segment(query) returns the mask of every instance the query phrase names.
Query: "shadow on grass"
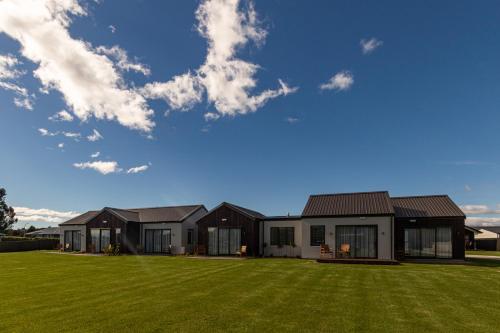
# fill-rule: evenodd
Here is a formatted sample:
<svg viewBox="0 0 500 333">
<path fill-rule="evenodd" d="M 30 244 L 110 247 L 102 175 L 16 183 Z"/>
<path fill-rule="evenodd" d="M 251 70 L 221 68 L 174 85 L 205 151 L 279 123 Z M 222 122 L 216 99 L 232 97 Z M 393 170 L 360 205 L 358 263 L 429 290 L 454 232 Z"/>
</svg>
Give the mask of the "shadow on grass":
<svg viewBox="0 0 500 333">
<path fill-rule="evenodd" d="M 477 266 L 486 267 L 500 267 L 500 260 L 490 259 L 483 259 L 471 258 L 467 258 L 465 262 L 466 262 L 467 265 Z"/>
</svg>

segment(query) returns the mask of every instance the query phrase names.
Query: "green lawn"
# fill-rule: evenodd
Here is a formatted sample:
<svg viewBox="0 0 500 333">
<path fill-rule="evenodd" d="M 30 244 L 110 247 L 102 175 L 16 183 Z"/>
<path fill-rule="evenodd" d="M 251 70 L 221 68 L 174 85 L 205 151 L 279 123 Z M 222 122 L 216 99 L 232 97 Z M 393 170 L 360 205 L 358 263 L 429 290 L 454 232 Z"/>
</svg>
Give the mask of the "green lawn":
<svg viewBox="0 0 500 333">
<path fill-rule="evenodd" d="M 476 251 L 466 251 L 466 255 L 475 255 L 492 256 L 499 256 L 500 258 L 500 251 L 484 251 L 478 250 Z"/>
<path fill-rule="evenodd" d="M 500 289 L 500 264 L 490 260 L 490 265 L 446 265 L 406 264 L 398 266 L 380 266 L 321 264 L 309 260 L 289 259 L 214 260 L 173 257 L 138 256 L 107 257 L 54 254 L 44 252 L 0 253 L 0 332 L 129 332 L 230 331 L 269 332 L 273 331 L 352 332 L 498 332 Z"/>
</svg>

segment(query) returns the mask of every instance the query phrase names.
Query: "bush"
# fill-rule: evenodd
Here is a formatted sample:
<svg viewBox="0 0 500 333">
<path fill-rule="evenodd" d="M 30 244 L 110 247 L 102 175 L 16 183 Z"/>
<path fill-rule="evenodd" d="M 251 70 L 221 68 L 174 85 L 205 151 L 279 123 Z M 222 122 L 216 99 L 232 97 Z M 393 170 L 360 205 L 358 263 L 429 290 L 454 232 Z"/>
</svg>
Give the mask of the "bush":
<svg viewBox="0 0 500 333">
<path fill-rule="evenodd" d="M 113 256 L 119 255 L 120 254 L 120 250 L 119 245 L 115 245 L 109 244 L 103 251 L 104 255 Z"/>
<path fill-rule="evenodd" d="M 5 237 L 1 237 L 1 241 L 32 241 L 37 240 L 29 237 L 13 236 L 3 236 Z"/>
</svg>

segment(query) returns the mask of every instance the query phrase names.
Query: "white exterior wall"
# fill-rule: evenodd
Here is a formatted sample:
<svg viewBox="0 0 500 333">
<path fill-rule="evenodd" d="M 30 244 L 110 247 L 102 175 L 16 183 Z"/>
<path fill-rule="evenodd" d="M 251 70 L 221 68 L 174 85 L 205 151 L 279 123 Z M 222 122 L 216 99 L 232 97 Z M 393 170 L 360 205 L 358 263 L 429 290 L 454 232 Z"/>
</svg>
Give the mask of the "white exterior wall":
<svg viewBox="0 0 500 333">
<path fill-rule="evenodd" d="M 84 252 L 86 251 L 86 225 L 61 225 L 60 228 L 60 244 L 64 249 L 64 232 L 67 231 L 80 231 L 81 233 L 81 251 Z"/>
<path fill-rule="evenodd" d="M 394 229 L 393 222 L 393 218 L 388 216 L 367 217 L 340 217 L 318 218 L 302 218 L 302 258 L 320 258 L 320 246 L 310 246 L 310 225 L 325 225 L 325 242 L 333 251 L 336 247 L 335 240 L 335 227 L 338 225 L 377 225 L 378 255 L 378 259 L 393 259 L 393 233 Z"/>
<path fill-rule="evenodd" d="M 301 220 L 281 220 L 271 221 L 267 220 L 263 221 L 264 227 L 263 226 L 264 236 L 264 243 L 267 245 L 264 248 L 264 256 L 276 256 L 280 257 L 285 256 L 290 257 L 301 256 L 302 251 L 301 247 L 303 236 L 302 225 Z M 284 246 L 280 248 L 277 246 L 271 246 L 270 231 L 270 227 L 294 227 L 294 237 L 295 247 L 289 246 Z"/>
</svg>

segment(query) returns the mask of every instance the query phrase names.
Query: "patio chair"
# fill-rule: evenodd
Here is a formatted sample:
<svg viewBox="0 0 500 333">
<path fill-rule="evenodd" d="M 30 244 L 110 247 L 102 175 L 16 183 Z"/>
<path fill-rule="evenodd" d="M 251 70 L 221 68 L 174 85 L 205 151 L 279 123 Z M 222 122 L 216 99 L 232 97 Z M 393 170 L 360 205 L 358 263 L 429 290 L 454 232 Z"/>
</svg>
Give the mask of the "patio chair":
<svg viewBox="0 0 500 333">
<path fill-rule="evenodd" d="M 330 249 L 328 244 L 321 244 L 320 247 L 320 257 L 333 257 L 333 251 Z"/>
<path fill-rule="evenodd" d="M 341 244 L 337 254 L 337 256 L 341 258 L 348 257 L 350 256 L 350 244 L 346 243 L 342 244 Z"/>
<path fill-rule="evenodd" d="M 247 247 L 246 245 L 242 245 L 240 248 L 240 250 L 235 253 L 241 257 L 246 256 L 247 256 Z"/>
</svg>

